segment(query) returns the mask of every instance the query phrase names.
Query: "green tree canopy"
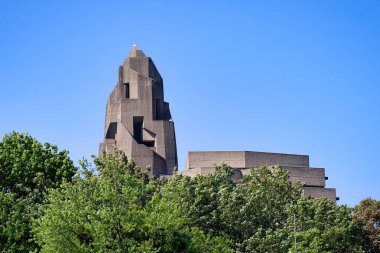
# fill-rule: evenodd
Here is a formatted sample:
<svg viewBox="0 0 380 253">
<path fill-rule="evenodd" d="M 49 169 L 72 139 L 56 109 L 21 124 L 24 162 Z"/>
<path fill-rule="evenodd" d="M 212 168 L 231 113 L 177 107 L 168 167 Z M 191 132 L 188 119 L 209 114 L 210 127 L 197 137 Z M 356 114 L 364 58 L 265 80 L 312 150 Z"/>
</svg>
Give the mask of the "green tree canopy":
<svg viewBox="0 0 380 253">
<path fill-rule="evenodd" d="M 277 166 L 268 166 L 252 168 L 250 175 L 244 177 L 241 181 L 236 182 L 232 180 L 233 169 L 224 164 L 216 167 L 216 173 L 211 175 L 199 175 L 192 179 L 179 174 L 172 179 L 167 181 L 161 189 L 162 198 L 169 202 L 176 202 L 181 205 L 181 209 L 190 219 L 193 225 L 216 236 L 223 236 L 233 241 L 234 252 L 284 252 L 295 251 L 295 237 L 297 237 L 298 252 L 361 252 L 360 237 L 357 224 L 353 221 L 348 206 L 339 206 L 327 199 L 308 199 L 301 196 L 301 186 L 297 184 L 291 184 L 288 179 L 288 172 Z M 296 233 L 294 223 L 294 213 L 296 217 Z"/>
<path fill-rule="evenodd" d="M 18 196 L 25 196 L 34 191 L 44 192 L 48 188 L 54 188 L 60 185 L 63 180 L 69 180 L 75 175 L 76 171 L 72 161 L 68 156 L 68 151 L 64 150 L 59 152 L 57 146 L 48 143 L 42 144 L 27 134 L 23 134 L 12 132 L 11 134 L 5 135 L 3 139 L 0 143 L 0 188 L 3 193 L 14 193 Z"/>
<path fill-rule="evenodd" d="M 76 172 L 76 169 L 68 156 L 68 152 L 64 150 L 59 152 L 56 146 L 51 145 L 47 143 L 43 145 L 29 135 L 14 132 L 5 136 L 0 143 L 0 251 L 5 252 L 28 252 L 36 248 L 36 244 L 32 241 L 31 226 L 31 220 L 36 214 L 37 205 L 41 203 L 48 189 L 57 187 L 64 181 L 69 181 Z"/>
<path fill-rule="evenodd" d="M 197 176 L 192 178 L 177 173 L 170 178 L 150 178 L 146 169 L 137 166 L 122 154 L 106 154 L 94 160 L 95 168 L 91 169 L 86 161 L 81 162 L 83 169 L 74 177 L 76 170 L 66 151 L 58 152 L 57 147 L 47 144 L 43 145 L 28 135 L 12 133 L 5 136 L 0 145 L 0 246 L 1 252 L 27 252 L 31 251 L 54 252 L 239 252 L 276 252 L 283 253 L 295 251 L 312 253 L 359 252 L 378 252 L 379 224 L 379 202 L 370 199 L 364 201 L 354 209 L 354 216 L 350 208 L 336 204 L 327 199 L 310 199 L 301 196 L 302 186 L 298 184 L 291 184 L 288 179 L 288 172 L 277 166 L 267 166 L 252 168 L 251 173 L 238 182 L 233 180 L 234 169 L 224 164 L 215 167 L 215 173 Z"/>
<path fill-rule="evenodd" d="M 159 187 L 163 184 L 154 179 L 149 179 L 142 169 L 127 161 L 123 155 L 116 158 L 110 155 L 105 155 L 95 161 L 99 175 L 94 174 L 86 169 L 83 176 L 75 179 L 73 183 L 64 183 L 61 189 L 51 190 L 45 206 L 41 210 L 44 214 L 36 223 L 35 230 L 42 252 L 184 252 L 233 252 L 229 250 L 228 241 L 221 237 L 216 236 L 212 237 L 196 227 L 190 226 L 190 219 L 181 212 L 181 206 L 177 202 L 161 200 Z"/>
<path fill-rule="evenodd" d="M 287 172 L 278 167 L 263 167 L 253 168 L 250 175 L 246 176 L 240 181 L 234 182 L 232 178 L 234 171 L 228 166 L 224 164 L 216 167 L 216 173 L 207 175 L 199 175 L 192 179 L 186 176 L 178 175 L 167 182 L 161 191 L 163 198 L 170 202 L 179 202 L 182 206 L 182 210 L 190 219 L 193 225 L 198 227 L 207 232 L 217 235 L 225 236 L 234 242 L 235 252 L 281 252 L 279 248 L 286 248 L 285 253 L 292 241 L 288 241 L 287 235 L 282 233 L 280 229 L 286 226 L 287 214 L 286 205 L 295 201 L 300 197 L 301 189 L 298 185 L 292 186 L 288 179 Z"/>
<path fill-rule="evenodd" d="M 287 231 L 292 237 L 297 236 L 297 248 L 299 252 L 311 253 L 364 252 L 361 242 L 360 231 L 358 224 L 352 218 L 351 213 L 351 209 L 344 205 L 337 205 L 331 201 L 325 198 L 311 199 L 301 198 L 293 205 L 288 206 L 288 222 Z M 295 246 L 293 243 L 291 250 L 295 251 Z"/>
</svg>

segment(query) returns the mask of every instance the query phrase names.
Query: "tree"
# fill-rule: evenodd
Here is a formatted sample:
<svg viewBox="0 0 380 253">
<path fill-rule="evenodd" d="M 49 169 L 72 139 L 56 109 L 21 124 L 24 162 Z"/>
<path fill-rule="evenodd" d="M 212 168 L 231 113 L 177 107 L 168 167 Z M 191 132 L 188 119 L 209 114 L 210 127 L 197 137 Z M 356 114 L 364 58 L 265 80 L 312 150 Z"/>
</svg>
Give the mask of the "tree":
<svg viewBox="0 0 380 253">
<path fill-rule="evenodd" d="M 233 241 L 235 252 L 281 252 L 279 248 L 284 248 L 286 253 L 289 247 L 288 238 L 279 230 L 286 225 L 287 215 L 285 206 L 300 197 L 300 186 L 292 186 L 288 179 L 288 173 L 277 166 L 271 167 L 261 167 L 253 168 L 250 175 L 237 182 L 232 181 L 233 169 L 224 164 L 216 167 L 214 174 L 204 175 L 199 175 L 192 179 L 181 175 L 177 175 L 163 186 L 161 193 L 164 199 L 180 203 L 182 211 L 186 213 L 194 226 L 201 228 L 204 232 L 209 232 L 216 236 L 225 236 Z"/>
<path fill-rule="evenodd" d="M 174 175 L 171 179 L 149 177 L 146 169 L 137 166 L 121 153 L 106 154 L 94 160 L 95 168 L 91 168 L 86 161 L 82 161 L 82 170 L 74 177 L 76 169 L 67 155 L 67 151 L 58 152 L 57 148 L 48 144 L 42 145 L 28 135 L 13 133 L 4 137 L 0 145 L 0 239 L 2 252 L 25 252 L 30 251 L 55 252 L 255 252 L 288 252 L 297 249 L 302 252 L 365 252 L 379 252 L 379 202 L 369 199 L 362 201 L 354 210 L 354 217 L 350 208 L 338 205 L 326 199 L 312 199 L 301 197 L 302 185 L 289 183 L 288 172 L 277 166 L 263 166 L 250 169 L 251 173 L 238 182 L 233 180 L 234 169 L 224 164 L 215 167 L 215 173 L 193 177 Z M 367 248 L 362 248 L 363 234 Z"/>
<path fill-rule="evenodd" d="M 166 182 L 147 177 L 145 170 L 126 160 L 125 156 L 119 153 L 116 157 L 106 154 L 95 160 L 97 174 L 91 173 L 85 163 L 82 177 L 78 177 L 71 183 L 64 183 L 61 189 L 51 190 L 45 204 L 40 211 L 44 214 L 35 223 L 35 232 L 42 252 L 102 252 L 106 251 L 117 252 L 231 252 L 228 247 L 228 241 L 221 237 L 211 237 L 196 227 L 191 227 L 189 218 L 182 213 L 178 203 L 161 199 L 159 187 Z"/>
<path fill-rule="evenodd" d="M 376 253 L 380 252 L 380 201 L 375 200 L 370 198 L 368 198 L 361 201 L 354 209 L 353 216 L 354 220 L 358 222 L 361 226 L 362 233 L 364 242 L 367 247 L 367 251 L 370 252 Z"/>
<path fill-rule="evenodd" d="M 299 252 L 362 252 L 358 226 L 352 219 L 349 208 L 345 206 L 339 206 L 327 199 L 308 199 L 301 196 L 301 186 L 297 184 L 291 184 L 288 179 L 288 172 L 277 166 L 267 166 L 252 168 L 250 175 L 246 176 L 239 182 L 234 182 L 232 178 L 233 170 L 228 166 L 224 164 L 216 167 L 215 174 L 199 175 L 192 179 L 181 175 L 177 175 L 162 186 L 160 191 L 163 199 L 172 202 L 176 202 L 181 205 L 181 209 L 190 219 L 193 225 L 216 236 L 223 236 L 232 240 L 234 252 L 281 252 L 286 253 L 295 249 L 294 237 L 297 236 L 297 243 Z M 297 220 L 297 232 L 294 234 L 294 213 Z"/>
<path fill-rule="evenodd" d="M 57 146 L 48 143 L 42 144 L 27 134 L 22 134 L 14 132 L 5 136 L 0 144 L 0 187 L 1 191 L 6 193 L 10 192 L 15 194 L 20 197 L 25 196 L 35 191 L 42 193 L 48 188 L 56 188 L 65 180 L 69 180 L 75 175 L 76 171 L 72 161 L 68 156 L 68 151 L 64 150 L 59 152 Z"/>
<path fill-rule="evenodd" d="M 298 184 L 292 185 L 288 179 L 288 172 L 282 169 L 278 166 L 261 166 L 251 169 L 250 175 L 244 177 L 241 183 L 237 184 L 234 191 L 227 193 L 221 198 L 225 200 L 223 216 L 223 222 L 228 230 L 228 233 L 233 239 L 239 252 L 287 252 L 289 246 L 291 241 L 288 236 L 284 231 L 288 214 L 286 207 L 287 206 L 300 198 L 301 188 Z"/>
<path fill-rule="evenodd" d="M 42 144 L 27 134 L 22 134 L 14 132 L 4 136 L 0 144 L 0 246 L 1 252 L 28 252 L 34 249 L 36 246 L 32 239 L 31 229 L 31 220 L 36 214 L 37 205 L 42 202 L 46 193 L 49 188 L 57 188 L 64 181 L 69 181 L 76 172 L 76 169 L 68 156 L 68 152 L 64 150 L 59 152 L 57 147 L 48 143 Z"/>
<path fill-rule="evenodd" d="M 10 193 L 6 193 L 0 192 L 0 252 L 28 252 L 36 247 L 32 240 L 31 242 L 30 227 L 30 220 L 31 200 L 27 198 L 17 198 L 16 194 Z"/>
<path fill-rule="evenodd" d="M 344 205 L 338 205 L 326 198 L 310 199 L 302 197 L 294 205 L 288 206 L 288 213 L 287 230 L 291 238 L 297 237 L 297 248 L 300 252 L 311 253 L 316 253 L 325 252 L 334 253 L 339 252 L 343 253 L 348 252 L 363 252 L 360 234 L 360 229 L 358 225 L 352 218 L 350 208 Z M 295 251 L 295 244 L 293 244 L 291 251 Z M 296 227 L 296 232 L 293 231 Z"/>
</svg>

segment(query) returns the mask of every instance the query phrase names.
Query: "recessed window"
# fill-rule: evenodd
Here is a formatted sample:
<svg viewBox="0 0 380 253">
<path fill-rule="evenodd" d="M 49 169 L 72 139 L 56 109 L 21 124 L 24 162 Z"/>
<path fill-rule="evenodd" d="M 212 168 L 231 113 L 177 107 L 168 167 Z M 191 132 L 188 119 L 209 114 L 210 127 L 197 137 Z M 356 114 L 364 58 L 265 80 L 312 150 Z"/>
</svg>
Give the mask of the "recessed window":
<svg viewBox="0 0 380 253">
<path fill-rule="evenodd" d="M 125 98 L 130 98 L 130 88 L 129 83 L 125 83 L 124 86 L 124 90 Z"/>
<path fill-rule="evenodd" d="M 154 140 L 152 141 L 144 141 L 143 144 L 148 147 L 155 147 L 155 141 Z"/>
<path fill-rule="evenodd" d="M 142 143 L 143 137 L 142 139 L 143 123 L 143 117 L 141 116 L 136 116 L 138 117 L 133 117 L 133 135 L 135 140 L 140 144 Z"/>
</svg>

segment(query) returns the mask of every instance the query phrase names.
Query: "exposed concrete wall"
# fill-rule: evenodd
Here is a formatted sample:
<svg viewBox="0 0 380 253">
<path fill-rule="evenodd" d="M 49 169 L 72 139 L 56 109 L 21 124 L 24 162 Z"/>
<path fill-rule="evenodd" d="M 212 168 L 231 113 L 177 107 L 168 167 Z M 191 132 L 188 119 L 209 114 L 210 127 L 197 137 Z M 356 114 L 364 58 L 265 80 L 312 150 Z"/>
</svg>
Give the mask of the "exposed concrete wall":
<svg viewBox="0 0 380 253">
<path fill-rule="evenodd" d="M 234 168 L 248 168 L 256 166 L 265 165 L 272 165 L 281 164 L 282 166 L 293 167 L 309 167 L 309 157 L 306 155 L 294 155 L 290 154 L 270 153 L 265 152 L 243 151 L 198 151 L 194 152 L 189 152 L 185 170 L 198 167 L 212 167 L 216 164 L 223 162 L 229 165 Z"/>
<path fill-rule="evenodd" d="M 163 80 L 152 60 L 140 50 L 134 46 L 118 72 L 118 82 L 107 100 L 104 135 L 104 142 L 99 145 L 99 153 L 121 149 L 129 159 L 133 159 L 138 166 L 151 167 L 151 174 L 155 176 L 163 176 L 172 174 L 172 169 L 178 165 L 175 132 L 168 103 L 164 101 Z M 278 165 L 289 171 L 289 181 L 294 182 L 299 182 L 305 185 L 304 192 L 305 196 L 320 197 L 325 196 L 335 201 L 335 189 L 325 188 L 325 168 L 309 168 L 309 156 L 288 154 L 247 151 L 200 151 L 196 152 L 189 152 L 185 170 L 181 173 L 192 177 L 215 172 L 214 166 L 223 162 L 235 169 L 234 179 L 238 180 L 248 173 L 253 166 Z"/>
<path fill-rule="evenodd" d="M 336 200 L 335 189 L 324 188 L 326 179 L 324 168 L 309 168 L 309 156 L 305 155 L 299 155 L 272 153 L 265 152 L 243 151 L 201 151 L 199 152 L 189 152 L 184 171 L 179 173 L 193 177 L 198 174 L 213 173 L 215 165 L 225 163 L 232 167 L 241 171 L 242 175 L 246 175 L 250 173 L 250 168 L 258 166 L 266 166 L 279 165 L 284 169 L 289 170 L 289 180 L 294 183 L 299 182 L 305 186 L 304 195 L 314 197 L 327 197 L 334 201 Z"/>
<path fill-rule="evenodd" d="M 281 166 L 298 167 L 308 167 L 309 165 L 309 156 L 305 155 L 284 154 L 280 153 L 255 152 L 247 151 L 246 154 L 246 168 L 252 167 L 255 166 L 271 165 L 280 164 Z"/>
<path fill-rule="evenodd" d="M 172 120 L 168 102 L 164 102 L 163 80 L 152 60 L 136 47 L 133 47 L 127 58 L 119 69 L 119 75 L 118 82 L 114 89 L 111 93 L 107 103 L 104 136 L 104 143 L 99 144 L 100 154 L 104 151 L 111 151 L 118 149 L 122 150 L 130 160 L 132 158 L 137 165 L 151 168 L 152 175 L 171 174 L 174 167 L 177 167 L 177 154 L 174 124 Z"/>
<path fill-rule="evenodd" d="M 190 169 L 203 167 L 204 168 L 208 167 L 213 168 L 214 166 L 223 162 L 234 168 L 246 168 L 246 152 L 242 151 L 203 151 L 199 151 L 195 152 L 190 152 L 189 151 L 185 170 Z"/>
<path fill-rule="evenodd" d="M 334 201 L 336 201 L 336 189 L 334 188 L 327 188 L 309 187 L 304 187 L 303 191 L 303 195 L 306 196 L 308 196 L 314 198 L 318 198 L 325 197 L 330 199 Z"/>
</svg>

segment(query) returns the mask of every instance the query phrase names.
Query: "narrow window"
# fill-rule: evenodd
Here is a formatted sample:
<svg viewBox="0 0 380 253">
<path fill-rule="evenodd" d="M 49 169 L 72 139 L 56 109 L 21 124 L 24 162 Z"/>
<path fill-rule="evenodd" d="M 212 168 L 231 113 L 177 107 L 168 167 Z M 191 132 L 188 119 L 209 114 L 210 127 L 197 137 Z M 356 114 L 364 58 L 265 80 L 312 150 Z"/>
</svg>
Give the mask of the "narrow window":
<svg viewBox="0 0 380 253">
<path fill-rule="evenodd" d="M 142 143 L 143 137 L 142 139 L 143 122 L 143 117 L 139 116 L 137 117 L 133 117 L 133 135 L 136 141 L 140 144 Z"/>
<path fill-rule="evenodd" d="M 125 98 L 130 98 L 130 90 L 129 83 L 125 83 L 124 86 L 125 94 Z"/>
</svg>

